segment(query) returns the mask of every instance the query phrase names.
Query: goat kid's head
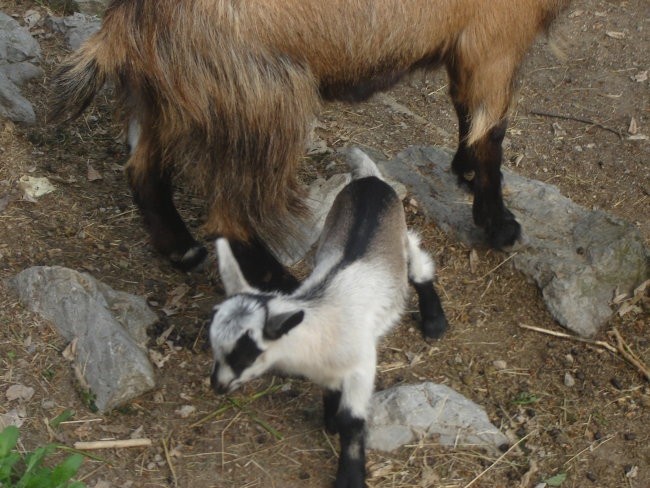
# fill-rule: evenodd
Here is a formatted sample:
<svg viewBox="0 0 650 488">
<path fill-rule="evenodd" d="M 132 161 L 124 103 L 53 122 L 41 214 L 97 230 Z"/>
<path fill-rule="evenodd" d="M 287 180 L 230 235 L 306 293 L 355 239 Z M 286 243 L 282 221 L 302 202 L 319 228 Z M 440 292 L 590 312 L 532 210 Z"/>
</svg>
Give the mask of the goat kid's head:
<svg viewBox="0 0 650 488">
<path fill-rule="evenodd" d="M 246 382 L 262 375 L 273 365 L 268 356 L 267 351 L 274 343 L 300 323 L 304 317 L 304 311 L 299 309 L 279 311 L 273 311 L 272 302 L 277 295 L 261 292 L 250 286 L 245 279 L 226 239 L 221 238 L 216 242 L 221 278 L 229 298 L 215 308 L 215 312 L 210 327 L 210 338 L 214 361 L 211 376 L 211 384 L 217 393 L 224 393 L 233 391 Z"/>
</svg>

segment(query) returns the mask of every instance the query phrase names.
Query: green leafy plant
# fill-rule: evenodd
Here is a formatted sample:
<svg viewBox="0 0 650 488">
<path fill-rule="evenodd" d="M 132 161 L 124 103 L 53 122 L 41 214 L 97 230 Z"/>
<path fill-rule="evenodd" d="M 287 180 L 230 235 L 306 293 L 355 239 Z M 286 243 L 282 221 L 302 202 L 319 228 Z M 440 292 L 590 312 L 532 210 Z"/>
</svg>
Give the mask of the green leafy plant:
<svg viewBox="0 0 650 488">
<path fill-rule="evenodd" d="M 553 487 L 560 487 L 564 482 L 567 478 L 567 474 L 565 473 L 561 473 L 547 479 L 544 481 L 548 486 Z"/>
<path fill-rule="evenodd" d="M 514 398 L 513 403 L 517 405 L 526 405 L 533 404 L 539 401 L 539 397 L 533 393 L 525 392 L 521 392 Z"/>
<path fill-rule="evenodd" d="M 45 464 L 45 458 L 57 451 L 57 445 L 49 444 L 37 448 L 34 452 L 22 454 L 15 450 L 19 435 L 19 430 L 14 426 L 9 426 L 0 432 L 0 487 L 5 488 L 85 488 L 84 484 L 78 481 L 70 481 L 72 477 L 76 475 L 83 461 L 83 456 L 79 454 L 72 454 L 58 464 L 51 468 Z"/>
</svg>

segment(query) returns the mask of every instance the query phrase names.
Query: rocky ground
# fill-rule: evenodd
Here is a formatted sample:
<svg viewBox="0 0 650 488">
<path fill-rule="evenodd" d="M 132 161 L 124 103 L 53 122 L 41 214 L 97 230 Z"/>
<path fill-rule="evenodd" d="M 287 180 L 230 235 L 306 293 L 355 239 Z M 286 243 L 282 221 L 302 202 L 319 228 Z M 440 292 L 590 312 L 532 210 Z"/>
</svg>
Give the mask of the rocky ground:
<svg viewBox="0 0 650 488">
<path fill-rule="evenodd" d="M 0 121 L 0 281 L 34 265 L 60 265 L 87 272 L 116 289 L 144 296 L 161 319 L 150 331 L 150 348 L 155 351 L 157 389 L 106 415 L 93 412 L 92 398 L 84 394 L 64 354 L 67 344 L 46 321 L 27 311 L 3 283 L 0 289 L 0 419 L 21 422 L 22 444 L 28 450 L 50 440 L 69 445 L 81 440 L 139 437 L 152 438 L 152 447 L 101 451 L 83 465 L 81 477 L 90 487 L 245 487 L 330 486 L 336 466 L 338 440 L 322 432 L 320 390 L 302 380 L 267 378 L 254 382 L 231 398 L 216 397 L 205 382 L 211 364 L 204 331 L 211 306 L 223 297 L 221 285 L 213 273 L 179 274 L 153 252 L 130 197 L 122 170 L 127 152 L 111 116 L 108 92 L 75 123 L 56 128 L 45 123 L 47 78 L 66 51 L 63 36 L 46 23 L 48 2 L 0 0 L 0 10 L 29 27 L 28 11 L 36 11 L 44 21 L 30 27 L 42 50 L 39 66 L 44 71 L 21 90 L 34 107 L 35 125 Z M 644 488 L 650 478 L 650 387 L 637 369 L 603 346 L 526 330 L 521 325 L 562 332 L 543 302 L 539 289 L 515 269 L 509 254 L 467 247 L 425 218 L 414 195 L 407 195 L 405 202 L 410 225 L 420 230 L 439 267 L 438 287 L 452 327 L 439 343 L 423 343 L 410 313 L 381 346 L 377 388 L 428 381 L 445 384 L 486 408 L 490 420 L 518 445 L 502 457 L 465 446 L 442 448 L 433 440 L 416 441 L 394 453 L 369 452 L 370 487 L 535 487 L 539 485 L 569 487 Z M 521 85 L 505 145 L 505 167 L 521 175 L 556 185 L 566 197 L 585 207 L 601 209 L 636 226 L 647 247 L 650 243 L 650 90 L 650 6 L 646 0 L 613 1 L 577 0 L 558 24 L 566 40 L 564 62 L 553 56 L 542 39 L 534 48 L 521 73 Z M 375 150 L 388 161 L 410 145 L 455 146 L 456 124 L 443 73 L 414 78 L 387 94 L 360 105 L 327 105 L 321 114 L 317 134 L 329 150 L 354 145 Z M 648 291 L 622 297 L 612 307 L 618 312 L 594 339 L 614 345 L 614 328 L 642 362 L 650 363 Z M 334 151 L 306 157 L 304 181 L 344 172 L 347 165 Z M 24 176 L 47 177 L 57 190 L 32 201 L 21 198 L 17 183 Z M 193 228 L 199 231 L 203 209 L 200 197 L 181 190 L 178 203 Z M 16 384 L 34 389 L 33 396 L 16 395 Z M 51 422 L 62 414 L 71 414 L 67 423 Z"/>
</svg>

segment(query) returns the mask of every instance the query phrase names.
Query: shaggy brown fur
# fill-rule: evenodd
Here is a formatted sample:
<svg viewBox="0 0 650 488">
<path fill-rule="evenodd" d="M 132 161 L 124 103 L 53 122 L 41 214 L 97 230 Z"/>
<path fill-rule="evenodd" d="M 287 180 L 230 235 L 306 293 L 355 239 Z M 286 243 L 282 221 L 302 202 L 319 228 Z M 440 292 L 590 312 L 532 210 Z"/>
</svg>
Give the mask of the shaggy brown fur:
<svg viewBox="0 0 650 488">
<path fill-rule="evenodd" d="M 273 249 L 285 247 L 293 234 L 292 226 L 304 208 L 296 171 L 306 143 L 308 127 L 322 100 L 361 100 L 392 85 L 409 72 L 445 65 L 450 76 L 452 97 L 461 118 L 461 145 L 471 146 L 486 138 L 488 133 L 504 121 L 511 100 L 514 75 L 528 47 L 570 0 L 243 0 L 113 0 L 105 15 L 102 29 L 65 62 L 55 80 L 54 117 L 80 114 L 107 79 L 116 83 L 126 123 L 135 116 L 142 130 L 139 142 L 129 161 L 133 184 L 162 168 L 188 173 L 208 196 L 210 209 L 206 225 L 207 231 L 243 241 L 257 234 Z"/>
</svg>

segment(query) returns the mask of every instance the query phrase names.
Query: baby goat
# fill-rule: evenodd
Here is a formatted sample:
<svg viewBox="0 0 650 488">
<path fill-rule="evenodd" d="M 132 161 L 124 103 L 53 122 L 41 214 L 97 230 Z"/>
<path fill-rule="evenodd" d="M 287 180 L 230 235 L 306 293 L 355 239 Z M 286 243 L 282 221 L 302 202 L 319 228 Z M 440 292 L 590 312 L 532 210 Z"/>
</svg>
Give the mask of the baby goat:
<svg viewBox="0 0 650 488">
<path fill-rule="evenodd" d="M 407 231 L 402 204 L 393 189 L 383 181 L 374 163 L 358 149 L 352 155 L 353 180 L 338 194 L 327 217 L 317 250 L 313 273 L 290 295 L 275 292 L 265 293 L 251 287 L 244 277 L 226 239 L 217 239 L 217 248 L 221 278 L 229 298 L 217 307 L 210 329 L 210 339 L 214 355 L 211 383 L 218 393 L 229 392 L 270 370 L 305 377 L 324 387 L 324 417 L 326 429 L 331 433 L 339 432 L 341 446 L 336 487 L 363 487 L 365 476 L 365 422 L 368 404 L 373 391 L 376 365 L 376 345 L 380 337 L 397 323 L 404 309 L 409 279 L 418 293 L 422 334 L 433 339 L 441 336 L 448 324 L 433 285 L 434 265 L 431 259 L 419 246 L 418 236 Z"/>
<path fill-rule="evenodd" d="M 283 271 L 268 249 L 277 255 L 294 243 L 301 214 L 305 212 L 304 193 L 296 178 L 311 123 L 322 101 L 360 101 L 390 87 L 412 72 L 445 66 L 449 79 L 450 93 L 459 121 L 459 146 L 451 167 L 461 183 L 469 185 L 474 193 L 473 216 L 475 223 L 485 229 L 488 243 L 497 249 L 515 243 L 521 228 L 502 200 L 500 164 L 507 117 L 517 71 L 525 54 L 537 35 L 544 32 L 570 0 L 111 0 L 100 30 L 63 64 L 53 80 L 53 117 L 79 116 L 108 79 L 115 82 L 123 121 L 128 127 L 132 149 L 128 165 L 129 182 L 156 249 L 184 269 L 192 268 L 206 257 L 206 250 L 192 237 L 173 204 L 172 180 L 181 173 L 205 193 L 208 210 L 205 229 L 208 234 L 227 236 L 249 282 L 270 271 L 272 279 L 283 281 Z"/>
</svg>

